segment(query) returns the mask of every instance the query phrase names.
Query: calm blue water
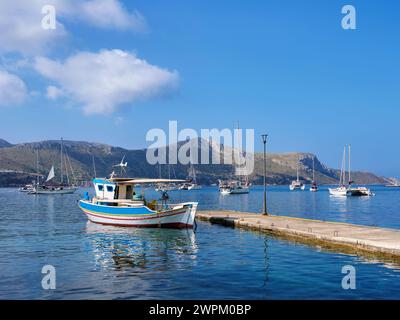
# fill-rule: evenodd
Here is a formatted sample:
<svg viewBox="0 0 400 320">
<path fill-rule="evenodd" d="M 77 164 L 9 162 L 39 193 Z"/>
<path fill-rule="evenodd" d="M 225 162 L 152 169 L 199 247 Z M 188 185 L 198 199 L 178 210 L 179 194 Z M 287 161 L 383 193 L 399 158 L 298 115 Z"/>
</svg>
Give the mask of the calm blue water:
<svg viewBox="0 0 400 320">
<path fill-rule="evenodd" d="M 189 230 L 131 229 L 108 227 L 90 224 L 78 208 L 76 201 L 81 195 L 47 196 L 32 196 L 19 193 L 14 189 L 0 189 L 0 217 L 2 222 L 0 226 L 0 298 L 9 299 L 215 299 L 400 299 L 400 269 L 393 265 L 352 256 L 329 252 L 272 238 L 261 234 L 199 222 L 196 232 Z M 289 192 L 287 187 L 272 187 L 268 191 L 269 210 L 274 214 L 350 222 L 361 224 L 400 228 L 400 190 L 379 187 L 373 188 L 377 195 L 372 199 L 353 198 L 345 199 L 331 198 L 324 189 L 315 194 L 308 192 Z M 256 212 L 261 210 L 262 188 L 255 187 L 249 195 L 222 196 L 213 188 L 191 191 L 179 191 L 170 193 L 173 201 L 199 200 L 201 209 L 231 209 Z M 344 265 L 353 265 L 357 272 L 357 289 L 348 291 L 341 289 L 342 275 L 341 270 Z M 56 290 L 43 290 L 41 268 L 49 263 L 56 268 L 57 275 Z M 149 192 L 149 197 L 156 194 Z"/>
</svg>

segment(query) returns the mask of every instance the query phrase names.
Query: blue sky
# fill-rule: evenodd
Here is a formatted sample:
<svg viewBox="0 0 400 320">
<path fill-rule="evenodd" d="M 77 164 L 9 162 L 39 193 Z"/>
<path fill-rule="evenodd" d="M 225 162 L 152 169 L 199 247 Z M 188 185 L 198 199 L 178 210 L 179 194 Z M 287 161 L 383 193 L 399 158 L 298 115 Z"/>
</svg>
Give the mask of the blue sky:
<svg viewBox="0 0 400 320">
<path fill-rule="evenodd" d="M 400 176 L 399 161 L 399 91 L 400 51 L 398 37 L 400 33 L 399 14 L 400 5 L 395 1 L 281 1 L 185 1 L 140 0 L 136 1 L 118 1 L 126 18 L 139 13 L 146 27 L 138 28 L 129 24 L 116 26 L 87 14 L 89 20 L 71 18 L 71 11 L 63 10 L 58 18 L 66 33 L 35 52 L 23 52 L 0 42 L 1 68 L 19 77 L 25 84 L 27 93 L 22 102 L 4 104 L 0 107 L 1 117 L 0 137 L 14 143 L 59 138 L 107 143 L 133 149 L 146 147 L 145 136 L 148 130 L 154 128 L 168 128 L 168 120 L 177 120 L 179 128 L 232 128 L 239 120 L 241 128 L 254 128 L 257 134 L 266 132 L 270 134 L 269 150 L 275 152 L 301 151 L 316 153 L 322 162 L 338 168 L 344 144 L 352 143 L 353 168 L 391 176 Z M 99 55 L 101 50 L 109 52 L 118 49 L 146 62 L 156 69 L 157 82 L 151 82 L 145 94 L 123 96 L 121 104 L 111 102 L 107 112 L 84 112 L 90 98 L 74 86 L 75 94 L 71 94 L 73 78 L 78 71 L 70 72 L 67 61 L 83 52 Z M 346 4 L 352 4 L 357 10 L 357 30 L 343 30 L 341 26 L 341 8 Z M 55 99 L 46 98 L 46 87 L 53 86 L 63 90 L 68 82 L 70 91 Z M 38 66 L 38 56 L 46 60 L 44 66 Z M 58 75 L 47 75 L 50 66 Z M 54 69 L 50 63 L 59 63 Z M 95 103 L 104 98 L 100 95 Z M 261 150 L 259 142 L 256 147 Z"/>
</svg>

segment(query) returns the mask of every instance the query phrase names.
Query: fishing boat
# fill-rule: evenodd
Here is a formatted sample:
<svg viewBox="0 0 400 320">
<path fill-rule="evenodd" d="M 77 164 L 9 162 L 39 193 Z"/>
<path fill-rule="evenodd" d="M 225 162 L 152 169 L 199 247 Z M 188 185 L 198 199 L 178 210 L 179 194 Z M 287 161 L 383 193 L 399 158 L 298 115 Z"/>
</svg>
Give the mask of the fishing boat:
<svg viewBox="0 0 400 320">
<path fill-rule="evenodd" d="M 297 166 L 297 179 L 292 181 L 291 186 L 290 184 L 289 188 L 291 191 L 300 190 L 305 190 L 305 184 L 302 183 L 299 179 L 299 167 L 300 159 L 298 159 Z"/>
<path fill-rule="evenodd" d="M 162 183 L 177 183 L 185 181 L 183 180 L 155 179 L 135 178 L 95 178 L 93 182 L 95 190 L 95 195 L 92 199 L 87 192 L 83 199 L 79 201 L 79 207 L 87 216 L 90 221 L 101 224 L 118 226 L 135 227 L 185 228 L 192 228 L 195 222 L 195 215 L 198 204 L 197 202 L 187 202 L 175 204 L 167 204 L 168 196 L 164 191 L 160 202 L 153 200 L 149 202 L 145 199 L 144 188 L 141 188 L 142 192 L 138 194 L 135 189 L 137 185 L 155 184 Z"/>
<path fill-rule="evenodd" d="M 61 142 L 60 155 L 61 159 L 60 164 L 60 184 L 53 183 L 49 183 L 55 178 L 55 169 L 53 164 L 50 170 L 48 176 L 46 180 L 43 184 L 40 184 L 38 180 L 37 184 L 34 187 L 32 191 L 28 192 L 31 194 L 43 194 L 47 195 L 52 194 L 71 194 L 75 193 L 79 188 L 69 183 L 70 181 L 68 171 L 68 166 L 70 167 L 71 173 L 74 176 L 71 163 L 67 154 L 63 157 L 63 140 L 61 137 Z M 67 183 L 64 183 L 64 177 L 63 166 L 65 166 L 65 171 L 66 175 Z"/>
<path fill-rule="evenodd" d="M 315 156 L 313 156 L 313 177 L 310 189 L 311 192 L 317 192 L 318 190 L 318 186 L 315 180 Z"/>
</svg>

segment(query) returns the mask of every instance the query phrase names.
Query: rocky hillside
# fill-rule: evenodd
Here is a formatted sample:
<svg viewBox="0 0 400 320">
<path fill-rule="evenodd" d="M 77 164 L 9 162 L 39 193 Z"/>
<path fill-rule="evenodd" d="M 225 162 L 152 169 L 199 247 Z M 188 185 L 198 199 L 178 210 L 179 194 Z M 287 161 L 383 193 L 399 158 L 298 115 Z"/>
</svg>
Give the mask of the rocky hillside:
<svg viewBox="0 0 400 320">
<path fill-rule="evenodd" d="M 163 178 L 187 178 L 189 165 L 161 165 L 150 165 L 146 160 L 146 150 L 130 150 L 97 143 L 70 141 L 64 141 L 64 149 L 71 163 L 63 163 L 64 167 L 73 167 L 74 175 L 69 171 L 69 178 L 75 178 L 80 182 L 90 180 L 94 175 L 94 162 L 97 176 L 108 176 L 114 169 L 117 174 L 121 173 L 118 168 L 112 168 L 115 164 L 119 163 L 124 155 L 128 165 L 126 175 L 136 177 L 159 177 L 160 173 Z M 12 145 L 4 140 L 0 140 L 0 186 L 14 186 L 29 183 L 37 177 L 37 151 L 39 155 L 39 171 L 40 175 L 46 176 L 51 166 L 55 165 L 56 179 L 60 179 L 60 141 L 47 141 Z M 307 153 L 287 153 L 283 154 L 269 154 L 267 161 L 267 181 L 271 184 L 287 184 L 296 177 L 297 162 L 300 158 L 300 178 L 305 181 L 310 181 L 312 177 L 312 160 L 314 155 Z M 213 164 L 195 165 L 196 174 L 198 182 L 202 184 L 216 183 L 220 179 L 229 179 L 234 171 L 233 166 L 228 164 L 217 165 Z M 329 168 L 323 164 L 315 157 L 316 180 L 321 184 L 329 184 L 337 182 L 339 174 L 337 170 Z M 365 172 L 354 172 L 352 178 L 358 183 L 378 184 L 387 182 L 384 178 Z M 256 184 L 262 184 L 263 154 L 254 154 L 255 162 L 255 169 L 249 180 Z M 202 147 L 211 150 L 220 149 L 219 145 L 201 141 Z M 230 152 L 231 149 L 221 147 L 222 152 Z M 178 143 L 179 148 L 185 143 Z"/>
<path fill-rule="evenodd" d="M 0 140 L 0 148 L 5 147 L 9 147 L 13 145 L 11 144 L 5 140 L 1 139 Z"/>
</svg>

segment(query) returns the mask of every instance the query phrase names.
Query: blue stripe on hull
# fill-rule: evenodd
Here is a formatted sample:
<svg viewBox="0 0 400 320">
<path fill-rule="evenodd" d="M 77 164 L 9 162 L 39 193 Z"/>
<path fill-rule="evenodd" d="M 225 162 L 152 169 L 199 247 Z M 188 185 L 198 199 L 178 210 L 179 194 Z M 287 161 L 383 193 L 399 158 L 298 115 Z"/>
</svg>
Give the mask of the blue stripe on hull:
<svg viewBox="0 0 400 320">
<path fill-rule="evenodd" d="M 79 203 L 80 207 L 87 210 L 94 212 L 105 214 L 108 214 L 113 215 L 111 214 L 120 215 L 136 215 L 155 214 L 156 212 L 151 210 L 145 206 L 137 207 L 117 207 L 102 205 L 98 205 L 90 203 L 80 200 Z"/>
</svg>

